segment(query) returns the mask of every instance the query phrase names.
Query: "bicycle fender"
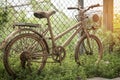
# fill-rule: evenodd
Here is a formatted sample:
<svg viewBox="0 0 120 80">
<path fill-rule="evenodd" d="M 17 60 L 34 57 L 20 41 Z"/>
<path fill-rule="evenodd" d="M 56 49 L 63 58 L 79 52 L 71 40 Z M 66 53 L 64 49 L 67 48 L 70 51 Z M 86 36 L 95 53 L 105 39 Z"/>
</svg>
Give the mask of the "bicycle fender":
<svg viewBox="0 0 120 80">
<path fill-rule="evenodd" d="M 32 29 L 24 28 L 22 29 L 18 28 L 15 30 L 6 37 L 2 42 L 0 46 L 0 50 L 2 50 L 4 47 L 5 49 L 5 47 L 9 41 L 13 38 L 18 34 L 25 31 L 29 31 L 34 33 L 40 37 L 44 42 L 47 48 L 47 52 L 49 53 L 49 48 L 47 43 L 43 35 L 42 35 L 36 31 Z"/>
</svg>

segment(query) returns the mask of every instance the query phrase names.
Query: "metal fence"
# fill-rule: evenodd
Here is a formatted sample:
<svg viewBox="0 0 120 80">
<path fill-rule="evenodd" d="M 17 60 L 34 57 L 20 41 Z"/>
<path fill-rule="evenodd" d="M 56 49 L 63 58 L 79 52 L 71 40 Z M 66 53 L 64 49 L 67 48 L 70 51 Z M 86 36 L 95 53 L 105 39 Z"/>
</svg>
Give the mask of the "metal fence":
<svg viewBox="0 0 120 80">
<path fill-rule="evenodd" d="M 74 10 L 67 10 L 67 7 L 72 6 L 77 6 L 78 4 L 78 0 L 0 0 L 1 4 L 0 2 L 0 24 L 1 22 L 0 31 L 0 42 L 3 41 L 4 38 L 13 31 L 12 25 L 17 22 L 32 23 L 37 23 L 42 24 L 42 27 L 45 28 L 46 28 L 46 20 L 44 19 L 39 20 L 33 16 L 33 12 L 37 10 L 46 11 L 51 10 L 55 10 L 56 12 L 56 14 L 52 16 L 51 22 L 54 34 L 56 35 L 65 30 L 69 27 L 76 23 L 77 21 L 76 17 L 74 16 L 78 14 L 78 11 Z M 98 3 L 102 5 L 103 5 L 103 0 L 84 0 L 84 6 L 85 8 L 90 5 Z M 57 41 L 58 45 L 64 42 L 72 32 L 72 30 L 70 33 L 66 35 L 61 39 Z M 74 45 L 77 40 L 78 37 L 76 35 L 76 37 L 71 43 L 68 48 L 73 49 Z M 103 10 L 102 7 L 101 8 L 95 9 L 94 9 L 90 12 L 88 12 L 88 14 L 91 14 L 91 12 L 97 12 L 96 10 L 100 11 L 100 15 L 101 14 Z M 115 0 L 115 2 L 118 1 L 120 0 Z M 114 5 L 116 6 L 120 6 L 120 5 Z M 40 31 L 39 29 L 36 30 Z"/>
<path fill-rule="evenodd" d="M 3 11 L 4 17 L 7 16 L 5 19 L 6 19 L 2 25 L 0 29 L 1 39 L 0 41 L 4 41 L 2 40 L 10 33 L 14 30 L 12 27 L 13 24 L 18 22 L 23 23 L 35 23 L 39 24 L 38 23 L 42 25 L 42 28 L 46 28 L 47 27 L 46 24 L 47 23 L 45 19 L 41 19 L 41 20 L 38 19 L 33 16 L 33 12 L 38 10 L 43 11 L 55 10 L 56 12 L 56 14 L 52 16 L 51 21 L 52 26 L 54 34 L 56 35 L 65 30 L 70 26 L 76 23 L 77 20 L 75 19 L 74 15 L 78 14 L 76 13 L 78 12 L 73 10 L 71 11 L 67 10 L 67 7 L 70 6 L 77 6 L 77 0 L 76 1 L 72 0 L 71 1 L 67 0 L 6 0 L 5 2 L 4 0 L 2 4 L 1 2 L 1 6 Z M 70 33 L 66 35 L 55 43 L 59 44 L 58 45 L 62 43 L 62 42 L 66 40 L 65 38 L 66 38 L 73 32 L 70 32 Z M 39 31 L 40 31 L 40 29 L 36 29 Z M 73 40 L 72 44 L 74 42 Z M 70 45 L 71 47 L 71 44 Z"/>
<path fill-rule="evenodd" d="M 33 12 L 37 10 L 41 10 L 42 12 L 42 10 L 46 11 L 51 10 L 55 10 L 56 12 L 56 14 L 52 16 L 52 17 L 51 21 L 54 34 L 56 35 L 65 30 L 69 27 L 73 25 L 77 22 L 77 20 L 74 16 L 78 14 L 78 11 L 74 10 L 67 10 L 67 7 L 72 6 L 78 6 L 79 4 L 78 5 L 78 0 L 4 0 L 2 4 L 1 2 L 1 6 L 4 10 L 3 11 L 4 17 L 6 16 L 6 22 L 3 23 L 5 24 L 2 24 L 0 32 L 2 38 L 1 39 L 2 42 L 3 40 L 7 35 L 13 31 L 12 25 L 17 22 L 32 23 L 30 22 L 35 23 L 43 24 L 42 25 L 43 28 L 46 28 L 46 20 L 44 19 L 41 20 L 37 19 L 33 16 Z M 68 37 L 69 36 L 71 35 L 72 31 L 66 35 L 59 40 L 55 42 L 58 44 L 58 45 L 64 42 Z M 90 0 L 84 0 L 85 2 L 84 7 L 86 7 L 93 4 L 99 3 L 101 4 L 101 2 L 97 1 L 96 2 L 96 3 L 94 1 Z M 74 45 L 77 40 L 78 36 L 76 36 L 74 40 L 71 43 L 68 48 L 71 50 L 74 48 Z M 39 29 L 36 30 L 40 31 Z M 6 15 L 5 14 L 6 12 Z"/>
</svg>

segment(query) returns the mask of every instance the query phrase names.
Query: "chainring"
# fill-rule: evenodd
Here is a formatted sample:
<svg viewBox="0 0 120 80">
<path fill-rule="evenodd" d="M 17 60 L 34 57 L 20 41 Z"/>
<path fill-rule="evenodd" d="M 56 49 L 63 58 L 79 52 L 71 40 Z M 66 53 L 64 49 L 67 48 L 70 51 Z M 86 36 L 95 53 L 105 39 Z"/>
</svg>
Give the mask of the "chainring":
<svg viewBox="0 0 120 80">
<path fill-rule="evenodd" d="M 61 46 L 58 46 L 54 48 L 53 51 L 52 57 L 55 62 L 59 62 L 63 61 L 66 55 L 66 53 L 65 49 Z"/>
</svg>

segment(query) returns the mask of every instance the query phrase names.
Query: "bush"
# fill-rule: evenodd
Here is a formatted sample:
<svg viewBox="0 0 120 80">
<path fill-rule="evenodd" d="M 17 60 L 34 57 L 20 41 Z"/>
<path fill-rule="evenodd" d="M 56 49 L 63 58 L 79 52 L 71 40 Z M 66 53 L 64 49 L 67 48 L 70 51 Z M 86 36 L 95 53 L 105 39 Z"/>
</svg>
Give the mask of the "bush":
<svg viewBox="0 0 120 80">
<path fill-rule="evenodd" d="M 60 64 L 56 63 L 47 63 L 47 64 L 44 69 L 40 75 L 37 75 L 34 71 L 31 73 L 28 72 L 30 71 L 24 72 L 26 71 L 19 73 L 20 77 L 20 78 L 15 79 L 18 80 L 41 80 L 39 79 L 44 80 L 76 80 L 82 78 L 84 80 L 87 78 L 97 77 L 114 78 L 120 76 L 120 57 L 119 59 L 120 55 L 118 54 L 104 54 L 104 56 L 100 63 L 97 65 L 92 63 L 91 60 L 86 61 L 86 63 L 81 65 L 81 66 L 77 67 L 79 66 L 75 63 L 73 55 L 72 56 L 68 54 L 65 60 L 63 61 L 61 67 Z M 3 73 L 1 74 L 0 75 L 0 80 L 11 80 L 13 79 L 9 76 L 8 75 L 4 68 L 3 63 L 1 58 L 0 63 L 0 73 Z"/>
</svg>

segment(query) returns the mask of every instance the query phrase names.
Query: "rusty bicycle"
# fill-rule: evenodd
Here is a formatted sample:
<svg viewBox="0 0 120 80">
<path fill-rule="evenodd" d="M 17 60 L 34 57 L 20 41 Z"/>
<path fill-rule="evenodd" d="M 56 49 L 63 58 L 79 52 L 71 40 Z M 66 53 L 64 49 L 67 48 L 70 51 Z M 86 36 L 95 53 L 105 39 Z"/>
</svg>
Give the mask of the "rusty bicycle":
<svg viewBox="0 0 120 80">
<path fill-rule="evenodd" d="M 50 16 L 56 13 L 54 12 L 56 11 L 38 11 L 34 12 L 34 16 L 37 18 L 41 19 L 42 18 L 46 18 L 47 20 L 47 22 L 48 28 L 43 31 L 40 33 L 35 30 L 32 29 L 40 26 L 39 24 L 23 23 L 18 23 L 14 24 L 14 27 L 17 29 L 9 35 L 5 40 L 2 45 L 3 48 L 4 46 L 4 60 L 3 58 L 4 65 L 6 70 L 10 76 L 16 77 L 18 76 L 17 74 L 22 71 L 26 69 L 30 70 L 31 72 L 32 70 L 35 71 L 36 69 L 39 74 L 45 66 L 46 63 L 49 63 L 48 57 L 52 58 L 54 62 L 56 62 L 60 63 L 65 59 L 66 53 L 65 48 L 71 41 L 74 37 L 82 31 L 84 33 L 78 40 L 75 49 L 75 62 L 78 64 L 80 64 L 81 58 L 82 57 L 90 55 L 91 56 L 96 56 L 95 61 L 95 62 L 99 62 L 101 60 L 103 52 L 102 44 L 98 37 L 97 38 L 94 34 L 90 34 L 86 27 L 84 25 L 84 21 L 87 17 L 83 14 L 89 10 L 95 7 L 101 6 L 98 4 L 94 5 L 89 6 L 87 9 L 81 9 L 81 7 L 70 7 L 67 9 L 75 9 L 79 10 L 81 21 L 80 21 L 73 26 L 64 31 L 58 35 L 55 36 L 52 31 L 52 29 L 50 21 Z M 63 36 L 71 31 L 71 30 L 75 30 L 74 31 L 62 45 L 56 45 L 56 40 L 57 40 Z M 47 44 L 46 38 L 45 36 L 48 31 L 50 34 L 49 40 L 50 38 L 52 45 L 52 47 L 49 47 L 48 42 Z"/>
</svg>

